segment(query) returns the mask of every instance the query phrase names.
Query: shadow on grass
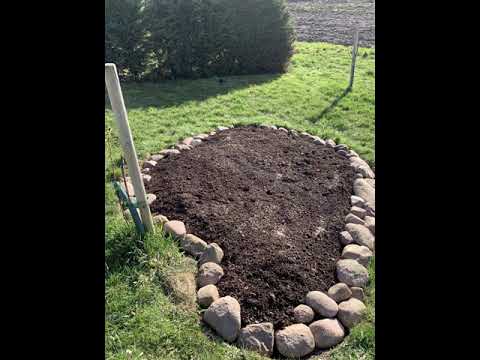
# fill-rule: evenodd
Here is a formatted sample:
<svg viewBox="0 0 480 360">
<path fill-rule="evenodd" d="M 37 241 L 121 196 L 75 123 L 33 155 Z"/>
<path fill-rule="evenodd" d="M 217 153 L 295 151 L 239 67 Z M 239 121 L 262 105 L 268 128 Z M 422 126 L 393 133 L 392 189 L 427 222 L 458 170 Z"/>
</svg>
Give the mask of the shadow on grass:
<svg viewBox="0 0 480 360">
<path fill-rule="evenodd" d="M 329 112 L 351 91 L 351 87 L 348 87 L 338 96 L 334 99 L 330 105 L 329 105 L 318 114 L 307 119 L 311 122 L 315 123 L 319 121 Z"/>
<path fill-rule="evenodd" d="M 125 102 L 127 109 L 143 108 L 148 107 L 156 107 L 165 108 L 180 105 L 187 102 L 196 101 L 200 102 L 212 97 L 226 94 L 233 91 L 267 83 L 279 78 L 282 74 L 263 74 L 259 75 L 251 75 L 220 77 L 215 77 L 203 79 L 189 80 L 184 79 L 176 80 L 167 80 L 156 83 L 147 82 L 141 83 L 126 82 L 121 84 Z M 105 109 L 111 108 L 107 92 L 105 90 Z"/>
</svg>

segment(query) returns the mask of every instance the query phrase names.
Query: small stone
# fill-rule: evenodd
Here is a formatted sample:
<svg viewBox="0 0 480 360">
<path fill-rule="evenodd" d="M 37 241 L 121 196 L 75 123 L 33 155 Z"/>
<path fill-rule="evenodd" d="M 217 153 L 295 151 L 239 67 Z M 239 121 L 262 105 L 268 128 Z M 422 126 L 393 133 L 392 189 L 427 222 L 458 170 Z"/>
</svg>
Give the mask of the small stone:
<svg viewBox="0 0 480 360">
<path fill-rule="evenodd" d="M 199 267 L 197 278 L 197 283 L 199 287 L 203 287 L 210 284 L 214 285 L 223 277 L 224 273 L 223 269 L 218 264 L 214 263 L 205 263 Z"/>
<path fill-rule="evenodd" d="M 355 260 L 349 259 L 342 259 L 337 262 L 336 267 L 336 274 L 339 281 L 345 283 L 349 286 L 361 287 L 365 287 L 368 281 L 368 270 L 362 265 Z"/>
<path fill-rule="evenodd" d="M 327 349 L 332 347 L 340 343 L 343 339 L 345 335 L 345 330 L 341 323 L 336 319 L 324 319 L 313 322 L 309 327 L 314 337 L 315 343 L 316 348 L 323 349 Z"/>
<path fill-rule="evenodd" d="M 202 133 L 202 134 L 195 135 L 193 138 L 196 139 L 203 140 L 208 138 L 210 136 L 207 134 Z"/>
<path fill-rule="evenodd" d="M 370 216 L 366 216 L 365 219 L 365 226 L 373 233 L 371 234 L 375 234 L 375 217 Z"/>
<path fill-rule="evenodd" d="M 226 296 L 218 299 L 211 304 L 205 312 L 203 317 L 204 321 L 214 329 L 222 338 L 228 342 L 233 342 L 238 336 L 241 326 L 241 322 L 240 305 L 237 300 L 230 296 Z"/>
<path fill-rule="evenodd" d="M 296 130 L 292 129 L 290 129 L 290 133 L 294 136 L 298 136 L 298 132 Z"/>
<path fill-rule="evenodd" d="M 176 143 L 175 148 L 178 150 L 183 151 L 190 150 L 193 148 L 189 145 L 181 144 L 177 144 Z"/>
<path fill-rule="evenodd" d="M 352 297 L 357 299 L 361 301 L 363 301 L 364 297 L 364 290 L 362 288 L 358 287 L 352 287 L 350 288 L 352 292 Z"/>
<path fill-rule="evenodd" d="M 217 131 L 224 131 L 230 129 L 227 127 L 223 126 L 219 126 L 217 129 Z"/>
<path fill-rule="evenodd" d="M 362 208 L 357 206 L 353 206 L 350 211 L 353 214 L 361 219 L 365 219 L 366 213 L 367 212 L 366 210 Z"/>
<path fill-rule="evenodd" d="M 294 314 L 294 318 L 295 322 L 308 324 L 309 323 L 314 319 L 314 312 L 312 308 L 306 305 L 302 304 L 294 308 L 293 312 Z"/>
<path fill-rule="evenodd" d="M 149 158 L 153 161 L 156 161 L 157 162 L 164 158 L 166 156 L 162 154 L 155 154 L 153 155 Z"/>
<path fill-rule="evenodd" d="M 155 167 L 157 165 L 157 161 L 153 160 L 148 160 L 144 162 L 142 167 L 144 168 Z"/>
<path fill-rule="evenodd" d="M 208 245 L 205 241 L 198 237 L 192 234 L 186 234 L 182 239 L 181 237 L 180 243 L 181 247 L 189 254 L 195 257 L 199 257 L 200 256 L 204 253 L 208 246 Z"/>
<path fill-rule="evenodd" d="M 307 293 L 305 303 L 313 309 L 317 313 L 322 316 L 330 318 L 335 316 L 338 311 L 338 306 L 334 300 L 324 293 L 319 291 L 311 291 Z"/>
<path fill-rule="evenodd" d="M 183 141 L 182 139 L 182 144 L 187 145 L 187 146 L 191 145 L 192 141 L 194 140 L 193 137 L 189 137 L 185 138 Z"/>
<path fill-rule="evenodd" d="M 353 186 L 354 192 L 354 194 L 364 199 L 367 205 L 371 207 L 374 211 L 375 209 L 375 188 L 374 188 L 364 179 L 355 179 Z"/>
<path fill-rule="evenodd" d="M 348 286 L 344 283 L 338 283 L 329 288 L 329 289 L 327 293 L 330 297 L 338 303 L 345 300 L 349 299 L 352 295 L 352 292 Z"/>
<path fill-rule="evenodd" d="M 216 133 L 217 132 L 213 131 L 209 133 L 210 136 L 214 136 Z"/>
<path fill-rule="evenodd" d="M 199 305 L 203 307 L 209 307 L 212 303 L 218 299 L 219 299 L 219 294 L 218 290 L 216 286 L 212 284 L 210 284 L 200 288 L 197 292 L 197 297 Z"/>
<path fill-rule="evenodd" d="M 224 253 L 223 251 L 218 244 L 214 243 L 212 243 L 208 245 L 206 249 L 200 257 L 199 262 L 200 265 L 208 262 L 212 262 L 218 264 L 220 264 L 222 259 L 223 259 Z"/>
<path fill-rule="evenodd" d="M 203 141 L 199 139 L 196 139 L 192 140 L 192 141 L 190 145 L 193 147 L 194 147 L 201 144 L 202 142 Z"/>
<path fill-rule="evenodd" d="M 277 129 L 286 133 L 288 133 L 288 130 L 282 127 L 280 127 Z"/>
<path fill-rule="evenodd" d="M 346 216 L 345 220 L 347 224 L 350 223 L 355 224 L 364 225 L 365 222 L 362 219 L 355 215 L 350 213 Z"/>
<path fill-rule="evenodd" d="M 149 182 L 152 178 L 152 176 L 147 174 L 142 174 L 142 177 L 144 181 Z"/>
<path fill-rule="evenodd" d="M 348 231 L 352 237 L 354 242 L 360 245 L 367 246 L 370 250 L 374 250 L 375 240 L 374 236 L 367 227 L 359 224 L 348 223 L 345 227 L 346 231 Z"/>
<path fill-rule="evenodd" d="M 149 193 L 150 194 L 146 194 L 146 198 L 148 206 L 149 205 L 151 205 L 156 199 L 157 198 L 155 194 Z"/>
<path fill-rule="evenodd" d="M 275 333 L 275 343 L 279 353 L 288 358 L 298 358 L 306 355 L 312 352 L 315 347 L 315 342 L 313 334 L 309 327 L 303 324 L 293 324 Z"/>
<path fill-rule="evenodd" d="M 363 208 L 365 206 L 366 202 L 364 199 L 358 196 L 354 195 L 352 195 L 351 198 L 351 202 L 352 206 L 360 207 Z"/>
<path fill-rule="evenodd" d="M 350 233 L 347 232 L 349 231 L 342 231 L 340 234 L 340 241 L 343 246 L 345 246 L 352 243 L 353 242 L 353 238 Z"/>
<path fill-rule="evenodd" d="M 355 298 L 352 298 L 347 301 L 345 301 L 339 304 L 339 308 L 338 317 L 344 326 L 351 328 L 360 322 L 366 310 L 366 306 L 359 300 Z"/>
<path fill-rule="evenodd" d="M 348 150 L 348 146 L 344 144 L 339 144 L 334 146 L 334 150 L 338 152 L 338 151 L 342 150 L 346 152 Z"/>
<path fill-rule="evenodd" d="M 267 323 L 254 324 L 248 325 L 240 330 L 238 338 L 237 343 L 240 348 L 244 348 L 258 353 L 265 356 L 269 356 L 273 353 L 274 339 L 274 329 L 272 323 L 266 322 Z"/>
<path fill-rule="evenodd" d="M 180 154 L 180 151 L 177 149 L 165 149 L 161 151 L 160 150 L 160 154 L 167 156 L 174 155 L 174 154 L 176 155 Z"/>
<path fill-rule="evenodd" d="M 147 173 L 151 171 L 151 169 L 149 168 L 143 168 L 142 172 L 145 173 Z"/>
<path fill-rule="evenodd" d="M 186 233 L 186 228 L 184 223 L 180 221 L 176 220 L 171 220 L 164 224 L 163 230 L 168 234 L 169 234 L 177 238 L 179 238 L 183 237 Z"/>
<path fill-rule="evenodd" d="M 345 246 L 342 252 L 341 259 L 352 259 L 358 261 L 362 265 L 366 267 L 373 255 L 372 251 L 365 246 L 358 245 L 354 244 L 349 245 Z"/>
<path fill-rule="evenodd" d="M 169 221 L 167 217 L 163 215 L 157 215 L 153 217 L 153 222 L 157 224 L 164 224 Z"/>
<path fill-rule="evenodd" d="M 318 137 L 314 137 L 313 143 L 319 145 L 325 146 L 326 144 L 325 140 L 322 139 Z"/>
<path fill-rule="evenodd" d="M 338 149 L 337 154 L 342 156 L 346 158 L 350 157 L 349 156 L 347 152 L 348 151 L 343 150 L 339 150 Z"/>
<path fill-rule="evenodd" d="M 336 145 L 335 141 L 331 139 L 327 139 L 329 140 L 326 140 L 326 145 L 329 147 L 334 148 Z"/>
</svg>

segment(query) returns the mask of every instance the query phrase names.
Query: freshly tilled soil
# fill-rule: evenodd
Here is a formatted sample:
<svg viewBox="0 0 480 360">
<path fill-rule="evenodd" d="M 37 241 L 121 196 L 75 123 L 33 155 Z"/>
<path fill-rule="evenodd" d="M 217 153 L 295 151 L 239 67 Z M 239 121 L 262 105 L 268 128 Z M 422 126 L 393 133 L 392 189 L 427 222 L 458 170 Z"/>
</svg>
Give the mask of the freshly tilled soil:
<svg viewBox="0 0 480 360">
<path fill-rule="evenodd" d="M 345 216 L 349 213 L 354 171 L 347 160 L 328 147 L 314 144 L 311 139 L 277 130 L 248 126 L 221 131 L 194 148 L 161 160 L 151 170 L 152 180 L 146 185 L 147 191 L 158 195 L 151 207 L 152 211 L 185 222 L 188 233 L 193 233 L 209 243 L 217 242 L 225 253 L 221 265 L 226 273 L 217 285 L 221 296 L 231 295 L 241 303 L 242 326 L 257 322 L 273 322 L 276 330 L 293 322 L 293 309 L 303 301 L 307 292 L 313 290 L 327 291 L 335 282 L 335 264 L 342 253 L 338 235 L 345 227 Z"/>
</svg>

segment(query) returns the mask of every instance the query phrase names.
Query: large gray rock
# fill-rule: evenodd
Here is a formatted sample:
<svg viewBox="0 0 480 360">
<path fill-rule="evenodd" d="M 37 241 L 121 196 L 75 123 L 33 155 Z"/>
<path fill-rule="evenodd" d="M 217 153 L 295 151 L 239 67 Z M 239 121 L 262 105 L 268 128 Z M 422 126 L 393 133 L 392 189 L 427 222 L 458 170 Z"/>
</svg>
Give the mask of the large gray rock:
<svg viewBox="0 0 480 360">
<path fill-rule="evenodd" d="M 322 316 L 330 318 L 336 315 L 338 311 L 338 305 L 334 300 L 324 293 L 319 291 L 311 291 L 307 293 L 305 302 L 309 306 L 317 313 Z"/>
<path fill-rule="evenodd" d="M 344 283 L 338 283 L 329 288 L 329 289 L 327 293 L 330 297 L 338 303 L 345 300 L 349 299 L 351 297 L 352 293 L 349 287 Z"/>
<path fill-rule="evenodd" d="M 182 139 L 182 144 L 187 145 L 191 146 L 190 145 L 193 143 L 191 142 L 195 139 L 192 137 L 189 137 L 185 138 L 183 141 Z"/>
<path fill-rule="evenodd" d="M 313 322 L 309 327 L 314 337 L 315 342 L 315 346 L 320 349 L 327 349 L 336 345 L 340 343 L 343 339 L 345 335 L 345 331 L 341 323 L 336 319 L 324 319 Z"/>
<path fill-rule="evenodd" d="M 274 329 L 272 323 L 266 322 L 267 323 L 254 324 L 248 325 L 240 330 L 237 342 L 238 346 L 253 351 L 257 352 L 265 356 L 269 356 L 273 353 L 274 339 Z"/>
<path fill-rule="evenodd" d="M 186 252 L 191 255 L 195 257 L 199 257 L 200 256 L 204 253 L 208 246 L 208 244 L 204 241 L 198 237 L 192 234 L 187 234 L 180 240 L 180 244 L 185 251 Z"/>
<path fill-rule="evenodd" d="M 365 179 L 356 179 L 354 182 L 353 186 L 354 192 L 355 195 L 360 197 L 365 200 L 366 204 L 374 210 L 375 210 L 375 188 L 370 185 Z"/>
<path fill-rule="evenodd" d="M 315 348 L 315 342 L 313 334 L 309 327 L 303 324 L 293 324 L 275 333 L 275 340 L 276 346 L 280 354 L 289 358 L 298 358 L 306 355 L 312 352 Z"/>
<path fill-rule="evenodd" d="M 339 304 L 339 308 L 338 317 L 344 326 L 351 328 L 362 320 L 363 315 L 364 315 L 366 310 L 366 306 L 359 300 L 355 298 L 352 298 Z"/>
<path fill-rule="evenodd" d="M 347 231 L 342 231 L 340 234 L 340 241 L 343 246 L 345 246 L 349 244 L 353 243 L 353 238 L 349 232 Z"/>
<path fill-rule="evenodd" d="M 204 314 L 203 320 L 214 329 L 222 338 L 228 342 L 232 342 L 237 338 L 240 331 L 241 323 L 240 305 L 237 300 L 229 296 L 226 296 L 218 299 L 211 304 Z"/>
<path fill-rule="evenodd" d="M 375 218 L 371 216 L 366 216 L 365 219 L 365 226 L 373 233 L 371 234 L 375 234 Z"/>
<path fill-rule="evenodd" d="M 199 262 L 200 265 L 204 263 L 210 262 L 214 262 L 215 263 L 220 264 L 223 258 L 224 254 L 223 250 L 221 249 L 219 245 L 215 243 L 210 243 L 207 247 L 203 253 L 200 257 Z"/>
<path fill-rule="evenodd" d="M 337 262 L 336 267 L 336 271 L 337 277 L 339 281 L 345 283 L 349 286 L 361 287 L 365 287 L 368 281 L 368 270 L 362 265 L 355 260 L 349 259 L 342 259 Z"/>
<path fill-rule="evenodd" d="M 313 309 L 307 305 L 301 304 L 294 308 L 293 312 L 294 314 L 294 318 L 295 322 L 300 323 L 305 323 L 305 324 L 309 323 L 313 320 L 315 315 Z"/>
<path fill-rule="evenodd" d="M 198 139 L 193 139 L 191 143 L 191 146 L 194 147 L 201 144 L 202 142 L 202 140 Z"/>
<path fill-rule="evenodd" d="M 173 220 L 166 222 L 163 227 L 163 228 L 166 233 L 171 235 L 177 238 L 179 238 L 183 237 L 186 233 L 186 228 L 184 223 L 180 221 L 176 220 Z"/>
<path fill-rule="evenodd" d="M 208 138 L 210 136 L 207 134 L 204 133 L 196 135 L 192 138 L 196 139 L 203 140 Z"/>
<path fill-rule="evenodd" d="M 178 143 L 180 144 L 176 144 L 175 147 L 178 150 L 182 151 L 191 150 L 192 148 L 192 146 L 183 144 L 184 143 Z"/>
<path fill-rule="evenodd" d="M 342 252 L 341 258 L 346 259 L 352 259 L 357 261 L 363 266 L 367 267 L 369 262 L 373 255 L 373 252 L 368 249 L 368 247 L 355 244 L 351 244 L 346 246 L 345 246 Z"/>
<path fill-rule="evenodd" d="M 151 156 L 150 159 L 157 162 L 164 158 L 166 156 L 163 154 L 155 154 Z"/>
<path fill-rule="evenodd" d="M 210 284 L 200 288 L 197 292 L 197 297 L 199 305 L 205 307 L 209 307 L 211 303 L 212 303 L 218 299 L 219 299 L 219 294 L 218 290 L 216 286 L 212 284 Z"/>
<path fill-rule="evenodd" d="M 367 246 L 370 250 L 374 250 L 375 244 L 375 238 L 368 228 L 362 225 L 349 223 L 345 227 L 346 231 L 352 236 L 354 242 L 360 245 Z"/>
<path fill-rule="evenodd" d="M 356 171 L 360 173 L 366 178 L 375 178 L 375 175 L 368 164 L 365 161 L 358 157 L 354 156 L 350 158 L 350 164 Z"/>
<path fill-rule="evenodd" d="M 209 262 L 211 263 L 206 263 L 200 266 L 197 277 L 197 283 L 199 287 L 203 287 L 210 284 L 215 284 L 223 277 L 224 273 L 223 269 L 218 264 Z"/>
<path fill-rule="evenodd" d="M 351 213 L 346 216 L 345 221 L 347 224 L 349 223 L 363 225 L 365 224 L 364 220 L 363 220 L 357 216 Z"/>
</svg>

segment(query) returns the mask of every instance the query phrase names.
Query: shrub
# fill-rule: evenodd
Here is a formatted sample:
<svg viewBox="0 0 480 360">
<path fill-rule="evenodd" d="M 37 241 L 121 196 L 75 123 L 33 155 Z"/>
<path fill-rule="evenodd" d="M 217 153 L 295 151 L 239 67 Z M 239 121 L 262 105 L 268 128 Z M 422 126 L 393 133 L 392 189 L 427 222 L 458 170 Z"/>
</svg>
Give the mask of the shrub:
<svg viewBox="0 0 480 360">
<path fill-rule="evenodd" d="M 114 62 L 117 66 L 120 76 L 135 79 L 139 79 L 146 69 L 148 54 L 148 49 L 146 39 L 146 23 L 144 20 L 144 0 L 105 0 L 105 62 Z"/>
<path fill-rule="evenodd" d="M 285 71 L 293 51 L 293 29 L 283 0 L 149 0 L 146 8 L 150 34 L 150 41 L 157 63 L 156 75 L 161 78 L 196 77 L 261 73 L 273 73 Z"/>
</svg>

